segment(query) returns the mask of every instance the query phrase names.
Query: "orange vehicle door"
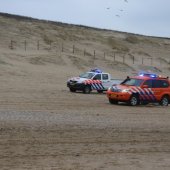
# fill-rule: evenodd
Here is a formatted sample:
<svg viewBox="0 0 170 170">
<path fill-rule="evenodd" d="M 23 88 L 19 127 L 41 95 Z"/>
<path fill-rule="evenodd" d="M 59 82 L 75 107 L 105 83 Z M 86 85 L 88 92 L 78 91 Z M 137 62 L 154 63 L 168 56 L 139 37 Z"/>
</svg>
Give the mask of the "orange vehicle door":
<svg viewBox="0 0 170 170">
<path fill-rule="evenodd" d="M 169 86 L 169 84 L 167 80 L 152 80 L 153 83 L 152 84 L 153 88 L 152 89 L 155 94 L 156 97 L 158 101 L 160 101 L 163 95 L 166 94 L 167 94 L 167 89 Z"/>
<path fill-rule="evenodd" d="M 147 85 L 147 88 L 144 88 L 144 90 L 146 93 L 145 92 L 146 96 L 144 97 L 146 97 L 148 101 L 155 102 L 157 102 L 158 97 L 159 93 L 159 89 L 154 87 L 153 84 L 153 80 L 151 79 L 147 80 L 146 80 L 143 85 Z"/>
</svg>

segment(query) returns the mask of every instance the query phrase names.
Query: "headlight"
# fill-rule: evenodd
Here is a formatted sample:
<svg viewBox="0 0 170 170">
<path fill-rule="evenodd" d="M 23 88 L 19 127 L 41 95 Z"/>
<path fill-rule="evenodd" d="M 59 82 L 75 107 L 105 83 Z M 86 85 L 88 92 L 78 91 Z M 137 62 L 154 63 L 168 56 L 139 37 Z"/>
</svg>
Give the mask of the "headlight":
<svg viewBox="0 0 170 170">
<path fill-rule="evenodd" d="M 110 90 L 113 92 L 119 92 L 123 91 L 116 86 L 112 86 L 111 88 L 110 86 Z"/>
<path fill-rule="evenodd" d="M 110 92 L 111 88 L 111 87 L 109 87 L 108 89 Z"/>
<path fill-rule="evenodd" d="M 128 89 L 124 89 L 121 91 L 125 93 L 131 91 Z"/>
</svg>

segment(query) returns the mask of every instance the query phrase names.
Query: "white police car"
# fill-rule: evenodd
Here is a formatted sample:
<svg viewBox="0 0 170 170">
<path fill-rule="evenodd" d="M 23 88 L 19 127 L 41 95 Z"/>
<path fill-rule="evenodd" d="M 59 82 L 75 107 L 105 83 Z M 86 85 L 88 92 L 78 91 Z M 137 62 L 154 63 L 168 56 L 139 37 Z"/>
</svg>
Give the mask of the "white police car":
<svg viewBox="0 0 170 170">
<path fill-rule="evenodd" d="M 107 90 L 108 88 L 114 84 L 120 84 L 122 80 L 112 79 L 111 80 L 111 75 L 109 73 L 105 73 L 101 70 L 96 68 L 94 69 L 93 69 L 88 72 L 84 73 L 77 77 L 70 78 L 67 82 L 67 86 L 70 90 L 71 92 L 82 91 L 87 94 L 91 92 L 92 90 L 96 90 L 98 93 L 102 93 L 102 92 Z"/>
</svg>

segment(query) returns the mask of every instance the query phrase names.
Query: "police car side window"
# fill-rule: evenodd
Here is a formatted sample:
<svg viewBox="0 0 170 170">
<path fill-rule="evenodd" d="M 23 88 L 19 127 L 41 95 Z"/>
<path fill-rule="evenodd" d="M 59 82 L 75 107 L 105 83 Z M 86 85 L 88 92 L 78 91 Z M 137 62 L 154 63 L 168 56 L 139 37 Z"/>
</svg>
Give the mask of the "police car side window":
<svg viewBox="0 0 170 170">
<path fill-rule="evenodd" d="M 97 80 L 101 80 L 101 74 L 99 74 L 95 75 L 96 76 L 92 79 Z"/>
<path fill-rule="evenodd" d="M 108 74 L 102 74 L 102 79 L 104 80 L 108 80 Z"/>
</svg>

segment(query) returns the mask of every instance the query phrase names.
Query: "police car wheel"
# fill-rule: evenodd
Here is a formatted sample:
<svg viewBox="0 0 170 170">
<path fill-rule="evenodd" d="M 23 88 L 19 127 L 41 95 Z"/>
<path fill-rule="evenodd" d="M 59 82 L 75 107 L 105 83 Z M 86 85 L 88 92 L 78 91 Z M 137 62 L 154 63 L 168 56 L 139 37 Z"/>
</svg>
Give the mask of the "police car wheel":
<svg viewBox="0 0 170 170">
<path fill-rule="evenodd" d="M 70 92 L 76 92 L 76 89 L 70 88 Z"/>
<path fill-rule="evenodd" d="M 97 90 L 98 93 L 103 93 L 103 90 Z"/>
<path fill-rule="evenodd" d="M 135 106 L 139 104 L 139 101 L 138 96 L 134 95 L 132 95 L 128 103 L 130 104 L 128 105 Z"/>
<path fill-rule="evenodd" d="M 168 96 L 163 96 L 160 102 L 160 105 L 164 106 L 168 106 L 169 102 L 169 100 Z"/>
<path fill-rule="evenodd" d="M 150 103 L 146 101 L 143 101 L 139 104 L 144 105 L 146 105 Z"/>
<path fill-rule="evenodd" d="M 83 93 L 88 94 L 92 91 L 91 90 L 90 86 L 85 86 L 83 92 Z"/>
<path fill-rule="evenodd" d="M 110 105 L 111 104 L 118 104 L 118 101 L 114 100 L 109 98 Z"/>
</svg>

